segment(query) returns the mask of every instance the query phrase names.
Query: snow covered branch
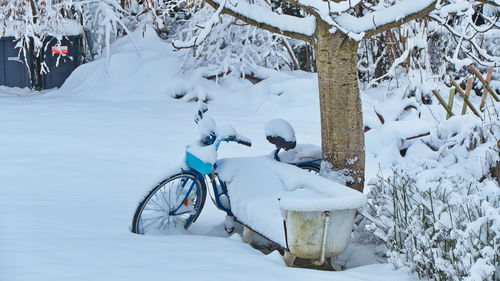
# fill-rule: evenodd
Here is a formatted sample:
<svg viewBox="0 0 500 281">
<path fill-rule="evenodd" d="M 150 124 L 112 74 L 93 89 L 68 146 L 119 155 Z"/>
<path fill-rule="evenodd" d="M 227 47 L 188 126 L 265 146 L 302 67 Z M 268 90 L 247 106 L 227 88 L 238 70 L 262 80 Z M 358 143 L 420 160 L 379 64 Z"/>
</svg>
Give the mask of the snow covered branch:
<svg viewBox="0 0 500 281">
<path fill-rule="evenodd" d="M 403 0 L 389 7 L 383 8 L 369 13 L 361 17 L 356 17 L 345 13 L 338 16 L 334 17 L 335 22 L 345 29 L 359 34 L 363 34 L 367 37 L 372 36 L 411 21 L 425 16 L 435 9 L 437 1 L 435 0 L 423 0 L 419 1 L 409 0 Z"/>
<path fill-rule="evenodd" d="M 500 2 L 497 0 L 476 0 L 474 1 L 479 2 L 485 4 L 491 5 L 496 7 L 500 7 Z"/>
<path fill-rule="evenodd" d="M 230 15 L 244 22 L 277 34 L 281 34 L 292 38 L 306 41 L 310 41 L 315 34 L 316 22 L 315 18 L 311 16 L 302 18 L 286 15 L 281 15 L 273 12 L 268 8 L 253 4 L 253 5 L 243 1 L 238 1 L 234 3 L 228 1 L 222 12 L 223 13 Z M 216 9 L 226 1 L 224 0 L 206 0 L 207 3 Z"/>
<path fill-rule="evenodd" d="M 319 20 L 321 20 L 330 25 L 335 26 L 337 25 L 332 19 L 331 15 L 339 15 L 345 12 L 359 4 L 362 0 L 342 1 L 335 2 L 329 1 L 303 0 L 289 0 L 290 3 L 304 10 L 308 13 L 315 16 Z"/>
<path fill-rule="evenodd" d="M 361 4 L 361 0 L 347 1 L 327 1 L 301 0 L 289 0 L 288 3 L 305 11 L 309 16 L 303 18 L 275 13 L 270 7 L 244 1 L 227 2 L 224 7 L 223 12 L 240 20 L 271 32 L 284 35 L 296 39 L 308 41 L 314 36 L 317 22 L 321 21 L 332 27 L 331 33 L 339 31 L 347 34 L 358 41 L 364 36 L 371 36 L 401 25 L 408 22 L 425 16 L 435 9 L 437 0 L 423 0 L 419 1 L 409 0 L 402 0 L 388 7 L 381 3 L 378 7 L 361 17 L 357 17 L 348 12 Z M 226 2 L 223 0 L 205 0 L 216 9 Z"/>
<path fill-rule="evenodd" d="M 214 10 L 211 5 L 203 5 L 184 23 L 177 26 L 173 31 L 173 46 L 179 49 L 188 48 L 190 52 L 184 52 L 184 61 L 182 67 L 184 71 L 195 68 L 202 69 L 204 74 L 208 77 L 216 77 L 229 74 L 244 76 L 257 72 L 262 67 L 277 69 L 298 68 L 297 63 L 292 50 L 295 42 L 291 39 L 289 43 L 284 43 L 284 36 L 267 31 L 241 21 L 227 14 L 218 14 L 224 8 L 220 5 L 218 10 Z M 291 44 L 288 51 L 286 44 Z"/>
<path fill-rule="evenodd" d="M 495 28 L 498 23 L 498 15 L 491 19 L 491 23 L 487 25 L 479 27 L 475 26 L 471 19 L 464 21 L 464 26 L 460 26 L 461 30 L 458 30 L 452 26 L 444 19 L 435 15 L 430 15 L 429 18 L 437 23 L 448 31 L 458 44 L 454 53 L 454 57 L 449 60 L 458 65 L 465 64 L 471 64 L 473 61 L 461 59 L 462 63 L 458 63 L 459 60 L 457 56 L 461 49 L 462 53 L 480 65 L 489 67 L 492 66 L 494 67 L 500 65 L 500 60 L 497 56 L 487 53 L 489 52 L 483 48 L 488 46 L 475 41 L 480 40 L 485 38 L 479 38 L 479 35 L 486 35 L 495 36 L 493 32 L 490 34 L 489 30 Z"/>
<path fill-rule="evenodd" d="M 177 40 L 171 43 L 176 49 L 191 48 L 197 46 L 207 38 L 212 28 L 219 20 L 220 15 L 224 8 L 227 2 L 227 0 L 223 0 L 223 1 L 219 6 L 216 11 L 204 25 L 200 27 L 202 29 L 200 33 L 196 36 L 192 37 L 189 41 L 185 42 L 184 42 Z"/>
</svg>

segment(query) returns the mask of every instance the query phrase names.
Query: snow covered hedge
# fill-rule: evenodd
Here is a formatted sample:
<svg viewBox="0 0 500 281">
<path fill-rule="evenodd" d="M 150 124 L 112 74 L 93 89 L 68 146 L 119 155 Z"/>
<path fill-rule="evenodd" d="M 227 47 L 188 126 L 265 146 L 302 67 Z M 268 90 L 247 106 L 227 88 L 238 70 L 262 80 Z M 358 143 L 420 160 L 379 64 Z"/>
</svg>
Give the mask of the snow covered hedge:
<svg viewBox="0 0 500 281">
<path fill-rule="evenodd" d="M 498 167 L 499 159 L 499 149 L 497 143 L 500 133 L 498 116 L 490 123 L 483 123 L 470 116 L 459 116 L 446 121 L 435 130 L 427 141 L 430 146 L 434 146 L 437 157 L 414 162 L 403 170 L 397 170 L 389 177 L 382 176 L 372 184 L 369 196 L 369 207 L 364 215 L 369 220 L 368 227 L 386 244 L 389 261 L 398 267 L 406 266 L 419 275 L 434 280 L 500 280 L 500 190 L 497 178 L 492 177 L 490 168 Z"/>
<path fill-rule="evenodd" d="M 416 181 L 413 175 L 397 171 L 392 177 L 379 181 L 372 189 L 370 204 L 372 208 L 371 226 L 377 236 L 383 240 L 388 248 L 389 261 L 398 267 L 407 266 L 421 277 L 425 277 L 435 280 L 499 280 L 498 265 L 500 261 L 500 191 L 497 184 L 492 180 L 487 180 L 481 183 L 455 177 L 438 176 L 427 181 Z"/>
</svg>

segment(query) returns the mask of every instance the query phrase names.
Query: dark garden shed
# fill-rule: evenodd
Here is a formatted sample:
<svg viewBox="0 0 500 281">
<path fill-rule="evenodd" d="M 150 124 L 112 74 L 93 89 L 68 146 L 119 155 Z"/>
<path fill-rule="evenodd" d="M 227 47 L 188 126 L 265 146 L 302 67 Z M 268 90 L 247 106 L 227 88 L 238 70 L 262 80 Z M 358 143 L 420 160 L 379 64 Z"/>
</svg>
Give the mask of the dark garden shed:
<svg viewBox="0 0 500 281">
<path fill-rule="evenodd" d="M 45 89 L 58 88 L 62 86 L 65 81 L 73 71 L 75 69 L 81 64 L 82 58 L 81 52 L 82 48 L 81 44 L 82 36 L 66 36 L 59 40 L 53 37 L 47 37 L 44 42 L 44 55 L 42 59 L 49 71 L 41 74 L 41 83 L 40 88 Z"/>
<path fill-rule="evenodd" d="M 20 48 L 16 48 L 17 42 L 14 37 L 0 37 L 0 86 L 17 87 L 24 88 L 26 87 L 31 88 L 33 84 L 34 61 L 31 43 L 25 54 Z"/>
<path fill-rule="evenodd" d="M 39 90 L 57 88 L 61 87 L 65 81 L 70 75 L 82 62 L 82 36 L 78 35 L 74 36 L 65 36 L 60 39 L 50 36 L 45 37 L 40 55 L 37 57 L 31 42 L 29 47 L 24 50 L 20 48 L 16 48 L 18 41 L 13 37 L 0 37 L 0 86 L 17 87 L 24 88 L 26 87 Z"/>
</svg>

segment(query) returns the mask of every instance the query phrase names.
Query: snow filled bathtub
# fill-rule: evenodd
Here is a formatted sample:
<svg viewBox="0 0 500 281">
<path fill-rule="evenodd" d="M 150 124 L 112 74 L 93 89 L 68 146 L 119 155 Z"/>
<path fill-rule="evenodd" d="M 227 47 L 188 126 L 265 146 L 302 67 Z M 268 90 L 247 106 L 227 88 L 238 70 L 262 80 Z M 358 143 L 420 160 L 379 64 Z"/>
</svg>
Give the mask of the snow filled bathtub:
<svg viewBox="0 0 500 281">
<path fill-rule="evenodd" d="M 279 245 L 288 252 L 288 256 L 317 260 L 335 256 L 344 250 L 350 238 L 354 220 L 355 210 L 366 205 L 366 197 L 361 193 L 350 188 L 288 164 L 278 162 L 266 156 L 256 157 L 221 159 L 218 163 L 219 177 L 226 182 L 231 206 L 231 211 L 236 219 L 247 227 Z"/>
</svg>

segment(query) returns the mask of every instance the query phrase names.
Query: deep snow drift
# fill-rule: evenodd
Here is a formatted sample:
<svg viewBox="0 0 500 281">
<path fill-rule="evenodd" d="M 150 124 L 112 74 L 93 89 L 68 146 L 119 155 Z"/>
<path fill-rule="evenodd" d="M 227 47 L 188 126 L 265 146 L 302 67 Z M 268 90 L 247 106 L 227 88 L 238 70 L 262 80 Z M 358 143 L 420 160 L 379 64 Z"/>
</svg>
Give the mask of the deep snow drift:
<svg viewBox="0 0 500 281">
<path fill-rule="evenodd" d="M 139 201 L 156 182 L 166 175 L 169 168 L 178 165 L 183 156 L 185 147 L 199 135 L 193 120 L 196 107 L 197 91 L 203 90 L 209 103 L 209 113 L 221 124 L 231 124 L 242 134 L 252 139 L 252 149 L 233 144 L 223 144 L 218 157 L 252 156 L 270 153 L 274 147 L 265 140 L 264 123 L 273 118 L 286 118 L 294 127 L 298 143 L 320 143 L 319 109 L 315 76 L 304 72 L 261 73 L 269 78 L 255 85 L 245 80 L 229 77 L 216 83 L 202 78 L 202 70 L 183 74 L 178 67 L 181 63 L 179 55 L 171 51 L 170 47 L 148 31 L 143 39 L 135 35 L 141 50 L 140 56 L 127 38 L 120 39 L 113 47 L 108 73 L 103 59 L 79 67 L 61 89 L 40 93 L 23 90 L 0 88 L 0 179 L 0 280 L 10 281 L 27 280 L 218 280 L 272 280 L 279 278 L 290 280 L 414 280 L 404 270 L 394 271 L 390 264 L 377 264 L 357 267 L 340 272 L 326 272 L 286 267 L 277 252 L 266 256 L 240 241 L 237 235 L 228 238 L 223 229 L 224 214 L 213 207 L 208 201 L 200 218 L 186 234 L 169 236 L 143 236 L 132 234 L 129 229 L 133 211 Z M 417 120 L 416 116 L 429 108 L 403 110 L 397 102 L 400 96 L 387 90 L 371 90 L 363 102 L 366 124 L 373 128 L 367 134 L 367 179 L 375 175 L 381 162 L 382 168 L 401 160 L 396 142 L 426 131 L 438 123 L 431 118 Z M 345 253 L 349 268 L 373 262 L 371 253 L 353 254 L 357 245 Z M 401 130 L 390 124 L 403 119 L 408 130 Z M 382 127 L 374 112 L 384 115 L 387 124 Z M 421 152 L 409 151 L 414 157 Z"/>
</svg>

